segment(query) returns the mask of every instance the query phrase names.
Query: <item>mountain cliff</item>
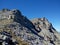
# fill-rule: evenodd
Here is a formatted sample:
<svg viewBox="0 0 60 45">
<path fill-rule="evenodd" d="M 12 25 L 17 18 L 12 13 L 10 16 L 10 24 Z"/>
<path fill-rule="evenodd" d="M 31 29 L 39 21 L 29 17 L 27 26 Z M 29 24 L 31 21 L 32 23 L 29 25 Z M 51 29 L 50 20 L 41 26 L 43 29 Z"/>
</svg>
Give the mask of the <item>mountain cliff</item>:
<svg viewBox="0 0 60 45">
<path fill-rule="evenodd" d="M 11 10 L 7 9 L 2 9 L 0 12 L 0 44 L 3 45 L 60 45 L 60 35 L 52 25 L 48 20 L 49 19 L 44 18 L 46 17 L 41 18 L 37 18 L 30 20 L 24 16 L 23 15 L 19 10 L 15 9 Z M 8 40 L 10 41 L 7 41 Z"/>
</svg>

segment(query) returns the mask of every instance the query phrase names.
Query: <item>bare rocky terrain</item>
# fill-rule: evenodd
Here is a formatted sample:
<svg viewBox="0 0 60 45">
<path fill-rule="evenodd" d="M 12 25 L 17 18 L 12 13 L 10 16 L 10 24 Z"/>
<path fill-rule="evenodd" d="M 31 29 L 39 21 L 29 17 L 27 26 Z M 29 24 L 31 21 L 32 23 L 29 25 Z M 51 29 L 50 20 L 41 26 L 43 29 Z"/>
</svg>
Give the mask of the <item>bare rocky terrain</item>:
<svg viewBox="0 0 60 45">
<path fill-rule="evenodd" d="M 23 15 L 19 10 L 15 9 L 11 10 L 7 9 L 3 9 L 1 10 L 0 11 L 0 45 L 60 45 L 60 35 L 52 25 L 48 20 L 49 19 L 44 18 L 46 17 L 41 18 L 37 18 L 30 20 L 24 16 Z"/>
</svg>

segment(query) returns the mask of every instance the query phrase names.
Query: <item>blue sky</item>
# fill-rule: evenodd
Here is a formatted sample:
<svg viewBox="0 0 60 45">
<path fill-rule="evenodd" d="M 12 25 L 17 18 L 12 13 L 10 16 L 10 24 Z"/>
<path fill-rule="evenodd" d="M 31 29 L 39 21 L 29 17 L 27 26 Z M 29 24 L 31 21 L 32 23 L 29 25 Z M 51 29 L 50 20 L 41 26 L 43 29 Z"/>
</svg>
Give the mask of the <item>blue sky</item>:
<svg viewBox="0 0 60 45">
<path fill-rule="evenodd" d="M 13 9 L 18 9 L 22 12 L 24 16 L 26 16 L 30 19 L 34 18 L 38 18 L 45 17 L 51 22 L 58 32 L 60 32 L 60 0 L 0 0 L 0 10 L 4 8 Z"/>
</svg>

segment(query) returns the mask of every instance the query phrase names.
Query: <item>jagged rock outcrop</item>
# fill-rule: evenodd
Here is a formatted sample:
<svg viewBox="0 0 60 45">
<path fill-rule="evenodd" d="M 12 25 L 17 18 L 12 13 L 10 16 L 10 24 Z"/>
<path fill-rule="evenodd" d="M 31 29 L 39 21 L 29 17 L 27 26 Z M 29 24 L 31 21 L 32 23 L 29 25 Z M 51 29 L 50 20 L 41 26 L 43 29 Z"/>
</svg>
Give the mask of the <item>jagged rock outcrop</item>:
<svg viewBox="0 0 60 45">
<path fill-rule="evenodd" d="M 11 39 L 13 41 L 14 38 L 17 41 L 18 44 L 17 45 L 60 45 L 60 34 L 56 31 L 56 29 L 55 30 L 51 23 L 44 17 L 43 18 L 37 18 L 32 20 L 31 21 L 27 19 L 26 17 L 22 15 L 22 13 L 18 10 L 17 9 L 14 9 L 14 10 L 4 9 L 0 11 L 0 32 L 4 32 L 4 31 L 8 33 L 10 33 L 11 36 L 12 36 L 12 39 L 10 38 L 9 39 Z M 10 45 L 12 45 L 11 43 Z M 4 35 L 4 36 L 6 36 Z M 7 35 L 7 34 L 6 34 Z M 8 36 L 9 37 L 9 36 Z M 9 43 L 8 43 L 9 44 Z M 16 45 L 16 44 L 15 45 Z"/>
<path fill-rule="evenodd" d="M 44 17 L 43 18 L 33 19 L 32 22 L 35 26 L 36 29 L 40 31 L 38 34 L 42 36 L 43 38 L 44 36 L 44 43 L 46 43 L 46 45 L 50 45 L 48 44 L 53 45 L 59 45 L 60 43 L 58 44 L 54 43 L 57 42 L 57 43 L 60 42 L 60 40 L 59 42 L 60 38 L 59 40 L 60 36 L 57 36 L 60 35 L 60 33 L 59 35 L 58 33 L 54 28 L 50 22 Z M 56 35 L 56 34 L 57 34 L 58 35 Z"/>
</svg>

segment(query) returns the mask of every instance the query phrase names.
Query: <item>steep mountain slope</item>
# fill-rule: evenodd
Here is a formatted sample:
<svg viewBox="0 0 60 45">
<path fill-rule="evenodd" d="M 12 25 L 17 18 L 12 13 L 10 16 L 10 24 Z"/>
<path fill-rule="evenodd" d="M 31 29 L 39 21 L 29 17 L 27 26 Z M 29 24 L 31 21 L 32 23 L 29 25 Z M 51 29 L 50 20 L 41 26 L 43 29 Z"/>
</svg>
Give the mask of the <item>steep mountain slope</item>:
<svg viewBox="0 0 60 45">
<path fill-rule="evenodd" d="M 21 12 L 18 10 L 17 9 L 14 9 L 14 10 L 4 9 L 0 11 L 0 32 L 3 34 L 0 34 L 0 35 L 3 35 L 3 36 L 0 36 L 0 37 L 3 37 L 4 39 L 5 35 L 6 35 L 6 37 L 8 37 L 9 39 L 12 40 L 12 43 L 14 43 L 14 44 L 11 44 L 8 42 L 5 41 L 7 44 L 10 44 L 10 45 L 16 45 L 17 42 L 17 45 L 60 45 L 60 34 L 56 31 L 56 29 L 53 28 L 52 24 L 44 17 L 44 18 L 37 18 L 32 20 L 31 21 L 27 19 L 27 18 L 21 14 Z M 15 41 L 13 41 L 13 38 Z M 10 34 L 8 35 L 8 33 Z M 11 37 L 9 37 L 11 35 Z M 3 44 L 5 44 L 4 42 Z M 3 37 L 4 36 L 4 37 Z M 6 38 L 5 38 L 6 39 Z M 3 39 L 2 39 L 3 40 Z M 1 42 L 1 41 L 0 41 Z M 2 41 L 3 42 L 3 41 Z M 16 41 L 16 42 L 15 42 Z"/>
</svg>

